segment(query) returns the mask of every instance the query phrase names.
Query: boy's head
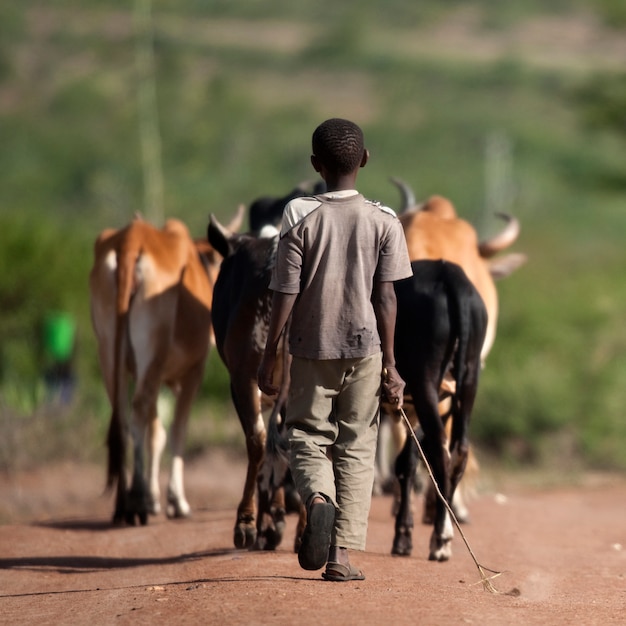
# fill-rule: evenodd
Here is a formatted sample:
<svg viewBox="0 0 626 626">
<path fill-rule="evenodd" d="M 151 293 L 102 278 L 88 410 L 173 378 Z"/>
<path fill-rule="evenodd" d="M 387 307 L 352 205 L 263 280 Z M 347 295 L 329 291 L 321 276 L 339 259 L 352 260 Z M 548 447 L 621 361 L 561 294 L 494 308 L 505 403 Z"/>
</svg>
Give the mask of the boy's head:
<svg viewBox="0 0 626 626">
<path fill-rule="evenodd" d="M 337 118 L 333 118 L 325 121 L 317 127 L 312 136 L 312 146 L 313 154 L 312 161 L 316 160 L 318 165 L 322 166 L 327 170 L 338 175 L 348 175 L 364 165 L 367 158 L 367 151 L 365 150 L 363 133 L 359 126 L 348 120 Z"/>
</svg>

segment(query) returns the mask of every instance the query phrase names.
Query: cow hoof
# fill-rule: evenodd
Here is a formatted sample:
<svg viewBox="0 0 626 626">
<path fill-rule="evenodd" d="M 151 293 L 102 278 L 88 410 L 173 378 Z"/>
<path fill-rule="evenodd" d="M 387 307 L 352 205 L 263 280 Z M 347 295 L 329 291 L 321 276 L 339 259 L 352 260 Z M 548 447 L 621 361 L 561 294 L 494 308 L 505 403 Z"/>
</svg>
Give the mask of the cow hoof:
<svg viewBox="0 0 626 626">
<path fill-rule="evenodd" d="M 445 562 L 449 560 L 451 555 L 440 552 L 436 552 L 438 553 L 431 553 L 430 552 L 428 561 L 441 562 Z"/>
<path fill-rule="evenodd" d="M 453 505 L 453 511 L 457 520 L 461 524 L 470 524 L 470 517 L 469 512 L 467 508 L 458 508 Z"/>
<path fill-rule="evenodd" d="M 146 526 L 148 522 L 148 511 L 130 511 L 126 512 L 124 517 L 126 525 L 131 526 L 136 526 L 138 521 L 139 525 Z"/>
<path fill-rule="evenodd" d="M 429 561 L 444 562 L 450 559 L 452 555 L 451 540 L 442 540 L 436 541 L 433 539 L 431 539 L 431 543 L 429 557 Z"/>
<path fill-rule="evenodd" d="M 283 532 L 273 528 L 268 528 L 258 533 L 257 538 L 253 547 L 254 550 L 267 551 L 274 551 L 280 544 L 282 540 Z"/>
<path fill-rule="evenodd" d="M 410 557 L 412 553 L 412 546 L 400 546 L 395 543 L 392 548 L 391 554 L 395 556 Z"/>
<path fill-rule="evenodd" d="M 124 513 L 116 511 L 113 516 L 111 522 L 113 527 L 120 527 L 124 526 L 125 522 L 125 517 Z"/>
<path fill-rule="evenodd" d="M 443 562 L 449 560 L 452 554 L 452 541 L 454 533 L 452 523 L 450 516 L 446 513 L 441 532 L 433 531 L 430 538 L 429 549 L 429 560 L 434 561 Z"/>
<path fill-rule="evenodd" d="M 282 541 L 285 527 L 284 521 L 282 522 L 277 522 L 274 527 L 269 527 L 265 529 L 258 535 L 255 547 L 257 549 L 271 551 L 276 549 Z"/>
<path fill-rule="evenodd" d="M 397 529 L 394 539 L 391 554 L 398 556 L 410 556 L 412 552 L 412 534 L 410 528 Z"/>
<path fill-rule="evenodd" d="M 136 525 L 136 520 L 143 526 L 147 525 L 148 521 L 148 515 L 153 504 L 149 495 L 145 489 L 140 486 L 133 486 L 127 494 L 125 501 L 125 519 L 127 524 L 132 526 Z"/>
<path fill-rule="evenodd" d="M 256 544 L 257 532 L 254 525 L 246 524 L 237 524 L 234 530 L 234 544 L 237 549 L 251 548 Z"/>
<path fill-rule="evenodd" d="M 166 515 L 168 519 L 186 519 L 191 517 L 191 512 L 190 507 L 186 509 L 175 503 L 168 503 L 166 510 Z"/>
<path fill-rule="evenodd" d="M 191 509 L 189 505 L 186 501 L 178 501 L 174 499 L 168 500 L 166 510 L 166 516 L 170 519 L 183 519 L 191 517 Z"/>
</svg>

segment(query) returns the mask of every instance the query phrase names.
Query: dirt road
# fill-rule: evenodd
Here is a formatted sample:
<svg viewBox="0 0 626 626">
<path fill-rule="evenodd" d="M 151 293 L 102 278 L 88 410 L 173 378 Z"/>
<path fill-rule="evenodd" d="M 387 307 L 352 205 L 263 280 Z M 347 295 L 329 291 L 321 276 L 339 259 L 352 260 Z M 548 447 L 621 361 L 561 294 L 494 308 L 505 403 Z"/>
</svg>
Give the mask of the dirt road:
<svg viewBox="0 0 626 626">
<path fill-rule="evenodd" d="M 319 573 L 300 570 L 291 548 L 296 518 L 289 517 L 286 542 L 275 552 L 236 551 L 231 547 L 235 510 L 245 469 L 240 459 L 219 450 L 188 465 L 186 489 L 195 514 L 188 520 L 173 523 L 158 515 L 146 527 L 111 529 L 108 523 L 112 508 L 111 498 L 101 496 L 104 468 L 64 465 L 0 480 L 0 624 L 214 624 L 218 625 L 295 624 L 494 624 L 626 624 L 626 478 L 586 480 L 581 487 L 541 489 L 509 484 L 501 493 L 485 488 L 471 504 L 472 523 L 463 529 L 478 562 L 489 568 L 506 571 L 492 583 L 501 593 L 493 594 L 483 590 L 477 568 L 457 532 L 452 561 L 443 564 L 427 562 L 428 529 L 417 524 L 412 558 L 390 557 L 393 528 L 390 497 L 374 497 L 366 553 L 354 555 L 353 561 L 367 573 L 365 582 L 325 583 Z"/>
</svg>

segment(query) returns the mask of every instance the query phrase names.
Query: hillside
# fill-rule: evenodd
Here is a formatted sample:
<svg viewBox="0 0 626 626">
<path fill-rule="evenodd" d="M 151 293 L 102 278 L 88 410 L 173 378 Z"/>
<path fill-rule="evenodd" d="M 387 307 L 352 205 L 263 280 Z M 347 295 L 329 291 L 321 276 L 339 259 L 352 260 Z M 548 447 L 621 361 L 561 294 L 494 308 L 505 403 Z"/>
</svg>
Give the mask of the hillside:
<svg viewBox="0 0 626 626">
<path fill-rule="evenodd" d="M 590 92 L 625 93 L 626 44 L 617 2 L 555 3 L 550 11 L 534 1 L 515 8 L 487 2 L 411 3 L 398 0 L 321 7 L 315 2 L 258 4 L 152 2 L 154 70 L 143 64 L 132 10 L 118 1 L 44 3 L 27 0 L 0 7 L 0 267 L 0 343 L 0 376 L 5 420 L 12 422 L 17 415 L 37 415 L 42 402 L 39 327 L 46 310 L 71 310 L 78 324 L 79 410 L 102 429 L 108 415 L 96 363 L 85 288 L 93 241 L 101 228 L 124 225 L 138 209 L 159 223 L 166 215 L 184 218 L 194 235 L 203 235 L 210 212 L 226 220 L 239 204 L 267 194 L 282 194 L 313 175 L 308 162 L 310 131 L 321 119 L 335 115 L 353 118 L 364 126 L 372 159 L 360 181 L 364 194 L 396 207 L 400 200 L 388 177 L 396 176 L 410 183 L 420 198 L 436 192 L 448 196 L 484 237 L 500 226 L 493 211 L 512 211 L 522 222 L 522 234 L 514 249 L 529 254 L 529 264 L 500 284 L 501 316 L 497 342 L 482 379 L 473 433 L 487 451 L 519 463 L 546 461 L 556 444 L 567 463 L 624 468 L 626 431 L 620 412 L 625 400 L 626 353 L 624 264 L 624 134 L 590 115 Z M 210 413 L 217 422 L 228 403 L 224 372 L 213 354 L 203 396 L 221 401 Z M 162 202 L 146 205 L 144 187 L 146 162 L 141 150 L 142 129 L 152 128 L 153 190 L 162 187 Z"/>
</svg>

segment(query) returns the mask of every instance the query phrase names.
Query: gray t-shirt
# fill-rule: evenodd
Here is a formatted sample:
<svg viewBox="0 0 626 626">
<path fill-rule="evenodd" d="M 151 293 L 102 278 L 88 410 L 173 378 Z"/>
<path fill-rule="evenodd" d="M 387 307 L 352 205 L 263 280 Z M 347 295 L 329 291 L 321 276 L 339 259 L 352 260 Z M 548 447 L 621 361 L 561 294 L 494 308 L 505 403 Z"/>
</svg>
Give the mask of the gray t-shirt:
<svg viewBox="0 0 626 626">
<path fill-rule="evenodd" d="M 285 207 L 276 261 L 270 285 L 271 290 L 299 295 L 293 310 L 289 341 L 290 351 L 294 356 L 313 359 L 361 358 L 380 351 L 380 339 L 371 298 L 375 281 L 388 282 L 410 277 L 412 273 L 402 226 L 392 210 L 366 199 L 355 191 L 342 191 L 314 197 L 297 198 Z"/>
</svg>

